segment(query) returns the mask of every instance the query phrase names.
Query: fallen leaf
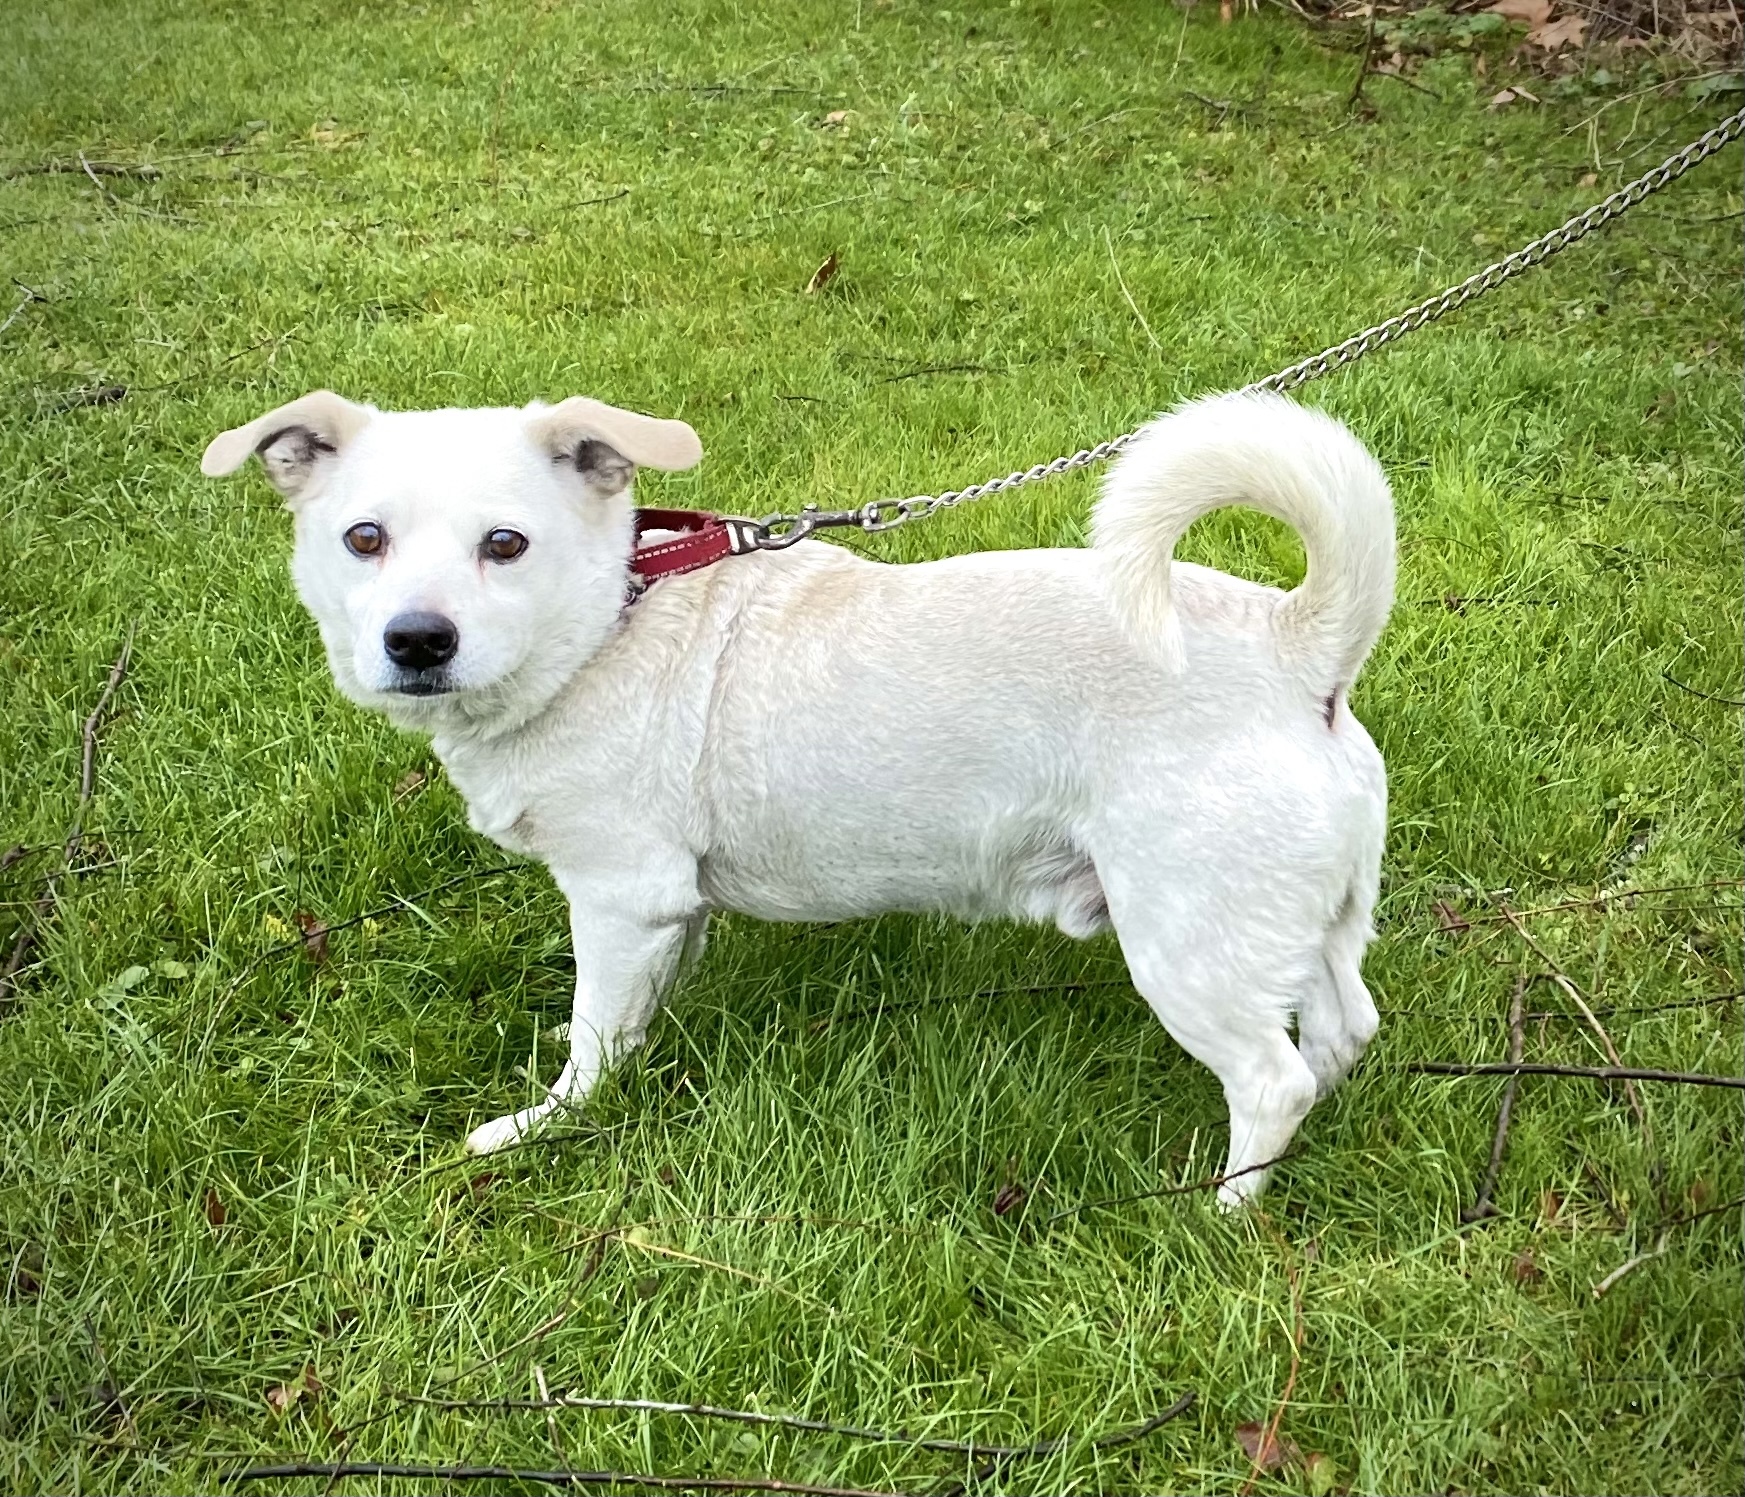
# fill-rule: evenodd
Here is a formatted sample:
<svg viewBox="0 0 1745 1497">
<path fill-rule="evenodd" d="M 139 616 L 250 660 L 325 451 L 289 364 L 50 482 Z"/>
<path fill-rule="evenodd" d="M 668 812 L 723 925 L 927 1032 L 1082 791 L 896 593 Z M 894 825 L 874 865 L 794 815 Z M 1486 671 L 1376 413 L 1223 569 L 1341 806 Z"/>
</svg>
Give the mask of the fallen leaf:
<svg viewBox="0 0 1745 1497">
<path fill-rule="evenodd" d="M 1526 88 L 1516 83 L 1513 87 L 1514 94 L 1519 98 L 1525 99 L 1532 103 L 1537 104 L 1542 102 L 1539 98 Z"/>
<path fill-rule="evenodd" d="M 1472 926 L 1447 901 L 1438 900 L 1433 903 L 1432 908 L 1437 918 L 1439 929 L 1445 932 L 1461 933 L 1469 930 Z"/>
<path fill-rule="evenodd" d="M 1579 180 L 1578 185 L 1584 187 L 1591 187 L 1597 185 L 1598 177 L 1596 173 L 1590 172 L 1583 175 Z"/>
<path fill-rule="evenodd" d="M 324 1387 L 316 1375 L 313 1363 L 306 1363 L 298 1379 L 269 1387 L 264 1394 L 265 1401 L 274 1414 L 282 1417 L 306 1397 L 312 1400 L 319 1397 Z"/>
<path fill-rule="evenodd" d="M 406 800 L 422 789 L 426 782 L 426 777 L 423 772 L 415 768 L 408 771 L 393 787 L 393 799 L 397 802 Z"/>
<path fill-rule="evenodd" d="M 1287 1438 L 1276 1434 L 1269 1434 L 1267 1423 L 1249 1422 L 1236 1426 L 1235 1435 L 1243 1451 L 1257 1469 L 1268 1472 L 1276 1472 L 1288 1464 L 1300 1462 L 1301 1454 L 1297 1446 Z"/>
<path fill-rule="evenodd" d="M 1536 27 L 1544 24 L 1550 19 L 1551 7 L 1550 0 L 1498 0 L 1487 8 L 1492 13 L 1499 15 L 1505 19 L 1524 23 Z"/>
<path fill-rule="evenodd" d="M 1007 1183 L 997 1192 L 992 1209 L 996 1216 L 1003 1217 L 1021 1206 L 1027 1198 L 1027 1191 L 1023 1185 L 1015 1183 Z"/>
<path fill-rule="evenodd" d="M 1527 34 L 1526 41 L 1549 52 L 1554 52 L 1566 46 L 1581 46 L 1588 23 L 1587 17 L 1565 16 L 1536 27 Z"/>
<path fill-rule="evenodd" d="M 1513 103 L 1517 96 L 1513 90 L 1505 88 L 1493 95 L 1489 102 L 1489 108 L 1496 109 Z"/>
<path fill-rule="evenodd" d="M 316 964 L 324 963 L 328 958 L 328 925 L 307 912 L 301 911 L 294 915 L 295 922 L 302 935 L 304 953 Z"/>
<path fill-rule="evenodd" d="M 838 109 L 825 114 L 821 125 L 826 128 L 840 127 L 844 125 L 851 115 L 851 111 L 844 109 Z"/>
<path fill-rule="evenodd" d="M 837 275 L 839 268 L 838 256 L 834 252 L 829 254 L 813 273 L 804 289 L 806 294 L 813 295 L 824 289 Z"/>
<path fill-rule="evenodd" d="M 208 1186 L 204 1196 L 204 1210 L 206 1218 L 215 1229 L 225 1226 L 228 1214 L 226 1205 L 214 1187 Z"/>
<path fill-rule="evenodd" d="M 1557 1191 L 1547 1188 L 1542 1194 L 1540 1212 L 1541 1221 L 1546 1225 L 1555 1225 L 1561 1209 L 1562 1199 Z"/>
<path fill-rule="evenodd" d="M 1525 1249 L 1514 1259 L 1511 1272 L 1516 1283 L 1523 1286 L 1537 1282 L 1543 1277 L 1543 1272 L 1538 1265 L 1531 1249 Z"/>
<path fill-rule="evenodd" d="M 190 976 L 190 968 L 182 962 L 172 959 L 163 959 L 154 965 L 158 975 L 169 980 L 184 980 Z"/>
</svg>

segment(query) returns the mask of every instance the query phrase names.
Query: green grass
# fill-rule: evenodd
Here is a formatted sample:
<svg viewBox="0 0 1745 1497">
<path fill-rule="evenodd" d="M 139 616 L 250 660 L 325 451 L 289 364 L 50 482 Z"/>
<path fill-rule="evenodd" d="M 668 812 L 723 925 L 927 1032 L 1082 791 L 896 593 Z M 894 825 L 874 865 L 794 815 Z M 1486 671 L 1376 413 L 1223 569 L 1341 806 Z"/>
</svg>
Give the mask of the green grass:
<svg viewBox="0 0 1745 1497">
<path fill-rule="evenodd" d="M 1485 82 L 1455 53 L 1427 72 L 1438 97 L 1376 78 L 1373 119 L 1346 115 L 1357 40 L 1271 12 L 1220 28 L 1212 11 L 1112 3 L 515 5 L 81 4 L 12 10 L 0 73 L 0 140 L 9 163 L 154 163 L 156 177 L 23 174 L 0 181 L 0 268 L 41 293 L 0 336 L 0 843 L 55 844 L 75 806 L 80 726 L 131 623 L 134 665 L 103 733 L 89 849 L 0 1028 L 5 1266 L 0 1481 L 14 1491 L 213 1491 L 236 1466 L 272 1456 L 561 1464 L 541 1416 L 409 1407 L 395 1393 L 529 1397 L 535 1376 L 589 1394 L 703 1400 L 967 1438 L 1083 1437 L 984 1490 L 1234 1491 L 1248 1472 L 1232 1430 L 1275 1409 L 1290 1369 L 1295 1275 L 1303 1340 L 1283 1433 L 1361 1492 L 1724 1492 L 1741 1488 L 1741 1250 L 1737 1211 L 1689 1222 L 1600 1301 L 1591 1286 L 1658 1239 L 1659 1222 L 1742 1193 L 1738 1094 L 1645 1086 L 1652 1145 L 1619 1094 L 1580 1080 L 1525 1080 L 1490 1226 L 1456 1230 L 1487 1154 L 1500 1083 L 1407 1075 L 1412 1059 L 1501 1059 L 1509 990 L 1541 963 L 1497 923 L 1444 931 L 1435 901 L 1476 916 L 1498 890 L 1522 906 L 1739 877 L 1740 716 L 1721 699 L 1740 693 L 1740 269 L 1738 148 L 1553 267 L 1308 393 L 1374 445 L 1397 485 L 1402 599 L 1356 701 L 1389 761 L 1393 801 L 1379 939 L 1367 964 L 1385 1024 L 1359 1074 L 1314 1114 L 1256 1218 L 1221 1219 L 1203 1193 L 1049 1218 L 1055 1211 L 1206 1174 L 1222 1152 L 1222 1098 L 1131 994 L 1112 943 L 906 917 L 825 929 L 719 920 L 708 958 L 566 1139 L 469 1166 L 459 1140 L 549 1080 L 570 983 L 562 904 L 537 868 L 464 884 L 331 938 L 331 960 L 259 959 L 304 911 L 333 922 L 495 862 L 421 744 L 339 702 L 287 578 L 288 526 L 263 483 L 205 484 L 196 461 L 209 436 L 316 385 L 403 408 L 589 394 L 692 421 L 710 452 L 698 474 L 647 481 L 644 501 L 760 512 L 941 488 L 1076 448 L 1187 394 L 1244 383 L 1457 278 L 1658 160 L 1738 101 L 1645 94 L 1572 131 L 1613 95 L 1533 84 L 1545 106 L 1484 107 L 1510 65 L 1498 39 Z M 1599 1005 L 1628 1064 L 1738 1072 L 1738 1004 L 1627 1011 L 1739 991 L 1737 890 L 1720 886 L 1536 917 L 1536 935 Z M 918 1492 L 961 1468 L 951 1458 L 640 1415 L 564 1413 L 558 1431 L 571 1465 L 788 1477 Z M 860 544 L 888 560 L 1081 541 L 1094 482 L 1076 477 Z M 1288 582 L 1295 542 L 1254 517 L 1219 517 L 1189 538 L 1193 558 Z M 1533 987 L 1529 1058 L 1594 1065 L 1601 1053 L 1554 986 Z M 1192 1413 L 1120 1452 L 1088 1444 L 1191 1390 Z M 42 856 L 0 872 L 0 937 L 39 889 Z M 309 1365 L 322 1388 L 279 1416 L 264 1396 Z M 589 1235 L 613 1221 L 648 1225 L 592 1254 Z M 843 269 L 821 295 L 801 290 L 830 252 Z M 106 383 L 130 387 L 115 405 L 66 399 Z M 992 1211 L 1008 1181 L 1030 1192 L 1022 1211 Z"/>
</svg>

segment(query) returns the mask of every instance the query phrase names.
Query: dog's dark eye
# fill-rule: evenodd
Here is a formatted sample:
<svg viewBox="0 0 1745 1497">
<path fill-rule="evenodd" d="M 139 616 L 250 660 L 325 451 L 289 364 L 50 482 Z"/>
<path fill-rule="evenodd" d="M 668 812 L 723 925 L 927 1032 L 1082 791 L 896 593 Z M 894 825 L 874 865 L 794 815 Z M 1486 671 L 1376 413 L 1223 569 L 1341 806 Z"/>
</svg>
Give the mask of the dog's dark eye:
<svg viewBox="0 0 1745 1497">
<path fill-rule="evenodd" d="M 482 553 L 495 561 L 504 562 L 513 561 L 525 552 L 529 543 L 524 535 L 511 529 L 499 528 L 488 533 L 481 544 Z"/>
<path fill-rule="evenodd" d="M 344 534 L 343 540 L 348 550 L 357 556 L 364 557 L 373 556 L 380 553 L 386 543 L 386 536 L 382 527 L 374 522 L 361 522 L 350 527 Z"/>
</svg>

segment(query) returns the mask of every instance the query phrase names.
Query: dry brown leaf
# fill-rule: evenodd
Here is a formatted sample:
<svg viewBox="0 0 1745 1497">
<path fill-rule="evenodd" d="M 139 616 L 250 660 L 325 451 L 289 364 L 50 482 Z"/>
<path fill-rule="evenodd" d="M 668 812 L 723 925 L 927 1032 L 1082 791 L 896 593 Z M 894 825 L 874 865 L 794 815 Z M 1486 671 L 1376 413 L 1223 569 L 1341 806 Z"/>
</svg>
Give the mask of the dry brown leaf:
<svg viewBox="0 0 1745 1497">
<path fill-rule="evenodd" d="M 315 963 L 320 964 L 328 960 L 328 926 L 307 911 L 298 911 L 293 918 L 302 935 L 304 953 Z"/>
<path fill-rule="evenodd" d="M 821 123 L 824 128 L 843 127 L 850 117 L 852 112 L 845 109 L 839 109 L 830 112 L 825 115 Z"/>
<path fill-rule="evenodd" d="M 992 1208 L 995 1215 L 1003 1217 L 1021 1206 L 1027 1198 L 1027 1191 L 1023 1185 L 1016 1183 L 1008 1183 L 1000 1188 L 995 1197 Z"/>
<path fill-rule="evenodd" d="M 1566 46 L 1580 46 L 1589 22 L 1584 16 L 1564 16 L 1534 28 L 1527 33 L 1526 41 L 1549 52 L 1554 52 Z"/>
<path fill-rule="evenodd" d="M 1292 1440 L 1275 1433 L 1269 1433 L 1268 1423 L 1248 1422 L 1236 1427 L 1235 1434 L 1239 1444 L 1256 1469 L 1267 1472 L 1275 1472 L 1287 1465 L 1301 1462 L 1301 1452 Z"/>
<path fill-rule="evenodd" d="M 426 778 L 423 772 L 415 768 L 408 771 L 393 787 L 393 797 L 396 802 L 404 801 L 422 789 L 426 782 Z"/>
<path fill-rule="evenodd" d="M 1516 1283 L 1523 1286 L 1536 1282 L 1543 1277 L 1542 1271 L 1537 1264 L 1532 1249 L 1525 1249 L 1515 1259 L 1512 1266 L 1512 1274 Z"/>
<path fill-rule="evenodd" d="M 208 1186 L 204 1198 L 204 1212 L 209 1223 L 215 1228 L 224 1226 L 228 1217 L 227 1207 L 215 1188 Z"/>
<path fill-rule="evenodd" d="M 1556 1190 L 1548 1188 L 1542 1192 L 1540 1211 L 1541 1221 L 1546 1225 L 1556 1225 L 1562 1205 L 1562 1198 Z"/>
<path fill-rule="evenodd" d="M 1513 89 L 1505 88 L 1493 95 L 1489 102 L 1489 107 L 1493 110 L 1514 103 L 1517 96 Z"/>
<path fill-rule="evenodd" d="M 1487 10 L 1510 20 L 1522 22 L 1535 27 L 1543 25 L 1550 19 L 1551 9 L 1550 0 L 1497 0 Z"/>
<path fill-rule="evenodd" d="M 838 257 L 833 251 L 815 270 L 804 289 L 807 295 L 817 294 L 834 280 L 839 270 Z"/>
<path fill-rule="evenodd" d="M 1598 179 L 1597 173 L 1589 172 L 1580 177 L 1578 185 L 1585 187 L 1591 187 L 1597 185 Z"/>
</svg>

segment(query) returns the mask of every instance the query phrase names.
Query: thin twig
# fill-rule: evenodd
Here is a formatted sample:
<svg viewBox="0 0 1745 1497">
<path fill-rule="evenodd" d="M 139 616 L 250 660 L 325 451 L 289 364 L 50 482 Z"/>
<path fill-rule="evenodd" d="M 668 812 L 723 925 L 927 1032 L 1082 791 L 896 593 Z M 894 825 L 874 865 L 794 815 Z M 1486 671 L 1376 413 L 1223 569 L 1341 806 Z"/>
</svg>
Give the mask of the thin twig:
<svg viewBox="0 0 1745 1497">
<path fill-rule="evenodd" d="M 561 1464 L 568 1467 L 569 1459 L 557 1426 L 554 1407 L 543 1367 L 536 1362 L 531 1369 L 540 1400 L 546 1404 L 546 1425 L 554 1453 Z"/>
<path fill-rule="evenodd" d="M 790 1493 L 802 1497 L 901 1497 L 897 1494 L 785 1481 L 778 1478 L 677 1476 L 604 1471 L 544 1470 L 500 1466 L 416 1465 L 369 1462 L 333 1463 L 298 1463 L 249 1467 L 234 1474 L 233 1481 L 278 1480 L 301 1477 L 325 1478 L 332 1481 L 348 1478 L 399 1478 L 449 1482 L 514 1481 L 561 1487 L 623 1487 L 636 1489 Z"/>
<path fill-rule="evenodd" d="M 1125 300 L 1139 322 L 1154 350 L 1162 353 L 1162 346 L 1131 293 L 1125 281 L 1116 258 L 1108 228 L 1105 226 L 1103 232 L 1108 253 L 1117 283 Z"/>
<path fill-rule="evenodd" d="M 631 1229 L 626 1229 L 617 1235 L 624 1244 L 648 1253 L 711 1269 L 776 1292 L 834 1317 L 841 1314 L 835 1307 L 766 1277 L 760 1276 L 719 1261 L 693 1254 L 662 1244 L 653 1243 L 631 1234 Z"/>
<path fill-rule="evenodd" d="M 1548 1075 L 1608 1081 L 1654 1081 L 1745 1090 L 1745 1078 L 1644 1068 L 1568 1066 L 1538 1063 L 1465 1063 L 1425 1061 L 1405 1064 L 1400 1069 L 1407 1073 L 1454 1076 L 1458 1077 L 1490 1075 Z"/>
<path fill-rule="evenodd" d="M 976 999 L 1053 992 L 1072 993 L 1110 987 L 1127 986 L 1130 980 L 1121 978 L 993 988 L 868 1006 L 852 1010 L 844 1014 L 827 1016 L 814 1021 L 810 1027 L 812 1033 L 833 1025 L 938 1004 Z"/>
<path fill-rule="evenodd" d="M 983 365 L 967 363 L 923 367 L 880 378 L 876 383 L 894 383 L 927 376 L 955 373 L 973 373 L 996 372 Z"/>
<path fill-rule="evenodd" d="M 769 1413 L 701 1404 L 654 1400 L 586 1397 L 565 1392 L 534 1399 L 459 1400 L 402 1396 L 402 1402 L 451 1410 L 515 1412 L 519 1411 L 568 1409 L 661 1413 L 796 1430 L 880 1444 L 899 1444 L 915 1449 L 980 1459 L 1017 1460 L 1052 1454 L 1075 1443 L 1081 1436 L 1067 1435 L 1019 1446 L 1001 1445 L 916 1436 L 900 1431 L 891 1432 L 782 1413 Z M 1098 1449 L 1135 1442 L 1191 1407 L 1196 1395 L 1189 1393 L 1158 1415 L 1135 1426 L 1097 1438 L 1093 1443 Z"/>
<path fill-rule="evenodd" d="M 1551 979 L 1571 999 L 1595 1033 L 1614 1069 L 1622 1068 L 1622 1059 L 1614 1043 L 1585 996 L 1561 968 L 1542 944 L 1531 935 L 1506 904 L 1500 909 L 1506 921 L 1522 939 L 1549 966 Z M 1650 1152 L 1654 1148 L 1653 1131 L 1633 1084 L 1626 1079 L 1624 1085 L 1626 1097 L 1643 1130 Z"/>
<path fill-rule="evenodd" d="M 136 177 L 154 180 L 163 174 L 159 168 L 147 164 L 136 165 L 99 161 L 88 161 L 81 154 L 78 165 L 57 161 L 11 166 L 0 170 L 0 180 L 36 175 L 76 174 L 82 169 L 87 176 L 93 174 L 121 177 Z"/>
<path fill-rule="evenodd" d="M 1197 1401 L 1197 1393 L 1190 1390 L 1158 1414 L 1139 1424 L 1095 1439 L 1090 1443 L 1093 1450 L 1106 1451 L 1135 1443 L 1192 1408 Z M 977 1486 L 984 1483 L 1006 1466 L 1024 1460 L 1045 1457 L 1073 1443 L 1076 1437 L 1067 1436 L 1039 1441 L 1029 1446 L 1011 1448 L 1009 1453 L 994 1455 L 978 1468 L 972 1479 Z M 937 1493 L 933 1497 L 962 1497 L 966 1484 L 960 1481 L 951 1484 Z"/>
<path fill-rule="evenodd" d="M 92 165 L 80 151 L 78 161 L 85 174 L 107 202 L 118 209 L 122 206 L 119 200 L 107 186 L 102 182 Z"/>
<path fill-rule="evenodd" d="M 1228 1181 L 1263 1170 L 1295 1157 L 1301 1150 L 1292 1148 L 1269 1160 L 1226 1174 L 1221 1174 L 1190 1183 L 1117 1197 L 1092 1200 L 1057 1212 L 1047 1218 L 1044 1225 L 1051 1225 L 1060 1220 L 1081 1214 L 1092 1209 L 1124 1205 L 1142 1200 L 1168 1197 L 1214 1189 Z M 1745 1079 L 1738 1084 L 1745 1086 Z"/>
<path fill-rule="evenodd" d="M 1745 1197 L 1740 1197 L 1718 1205 L 1689 1213 L 1661 1222 L 1660 1230 L 1664 1231 L 1688 1224 L 1718 1214 L 1738 1211 L 1745 1206 Z"/>
<path fill-rule="evenodd" d="M 1695 999 L 1673 1001 L 1660 1004 L 1604 1007 L 1593 1010 L 1597 1017 L 1606 1017 L 1638 1015 L 1708 1007 L 1737 1002 L 1745 998 L 1745 990 Z M 1527 1021 L 1553 1020 L 1575 1021 L 1576 1017 L 1564 1011 L 1533 1011 L 1524 1015 Z"/>
<path fill-rule="evenodd" d="M 1745 701 L 1718 696 L 1693 687 L 1671 675 L 1669 671 L 1663 670 L 1661 673 L 1663 678 L 1676 687 L 1694 696 L 1713 702 L 1735 708 L 1745 708 Z"/>
<path fill-rule="evenodd" d="M 1346 114 L 1355 109 L 1362 97 L 1364 83 L 1369 73 L 1373 54 L 1376 31 L 1376 6 L 1372 3 L 1369 15 L 1364 47 L 1361 57 L 1359 70 L 1351 92 L 1346 102 Z"/>
<path fill-rule="evenodd" d="M 1488 1166 L 1472 1206 L 1460 1212 L 1460 1220 L 1465 1223 L 1480 1221 L 1498 1214 L 1491 1198 L 1499 1175 L 1519 1079 L 1518 1073 L 1508 1077 L 1501 1102 Z M 1524 996 L 1533 979 L 1524 972 L 1517 980 L 1512 994 L 1509 1015 L 1508 1062 L 1518 1064 L 1522 1061 L 1524 1050 Z"/>
<path fill-rule="evenodd" d="M 138 1446 L 138 1431 L 122 1390 L 116 1381 L 104 1348 L 90 1317 L 85 1316 L 85 1325 L 102 1372 L 104 1387 L 112 1397 L 117 1411 L 133 1445 Z"/>
<path fill-rule="evenodd" d="M 1618 1282 L 1639 1266 L 1664 1254 L 1668 1245 L 1668 1233 L 1662 1230 L 1653 1249 L 1636 1255 L 1608 1274 L 1592 1288 L 1593 1297 L 1597 1300 L 1601 1298 Z"/>
<path fill-rule="evenodd" d="M 1511 917 L 1516 920 L 1577 909 L 1600 907 L 1642 896 L 1740 886 L 1741 881 L 1738 877 L 1679 885 L 1619 889 L 1587 898 L 1495 914 L 1476 914 L 1462 917 L 1466 925 L 1472 926 L 1510 922 Z"/>
<path fill-rule="evenodd" d="M 23 294 L 14 309 L 0 325 L 0 334 L 6 332 L 22 315 L 26 307 L 33 302 L 47 300 L 37 292 L 15 279 L 13 284 L 18 285 Z"/>
<path fill-rule="evenodd" d="M 128 670 L 136 623 L 130 623 L 124 642 L 100 696 L 82 728 L 82 753 L 79 797 L 61 849 L 59 863 L 46 874 L 42 892 L 26 915 L 0 973 L 0 1012 L 8 1005 L 14 993 L 16 977 L 34 947 L 41 924 L 53 909 L 56 899 L 56 877 L 59 872 L 77 873 L 72 865 L 83 842 L 84 819 L 94 792 L 96 737 L 104 713 Z"/>
<path fill-rule="evenodd" d="M 1285 1384 L 1253 1457 L 1250 1471 L 1239 1491 L 1239 1497 L 1245 1497 L 1252 1492 L 1255 1481 L 1262 1473 L 1269 1451 L 1276 1451 L 1279 1428 L 1299 1377 L 1304 1329 L 1300 1277 L 1293 1250 L 1262 1216 L 1262 1223 L 1284 1251 L 1284 1261 L 1293 1309 L 1293 1323 L 1290 1364 Z"/>
<path fill-rule="evenodd" d="M 395 896 L 391 902 L 338 922 L 329 923 L 320 934 L 326 936 L 355 927 L 369 921 L 397 914 L 426 900 L 465 883 L 480 882 L 521 870 L 523 865 L 508 864 L 470 871 L 451 878 L 437 885 L 402 896 Z M 257 968 L 271 959 L 307 948 L 316 935 L 307 933 L 292 941 L 268 949 L 256 955 L 238 974 L 232 985 L 233 989 Z"/>
</svg>

